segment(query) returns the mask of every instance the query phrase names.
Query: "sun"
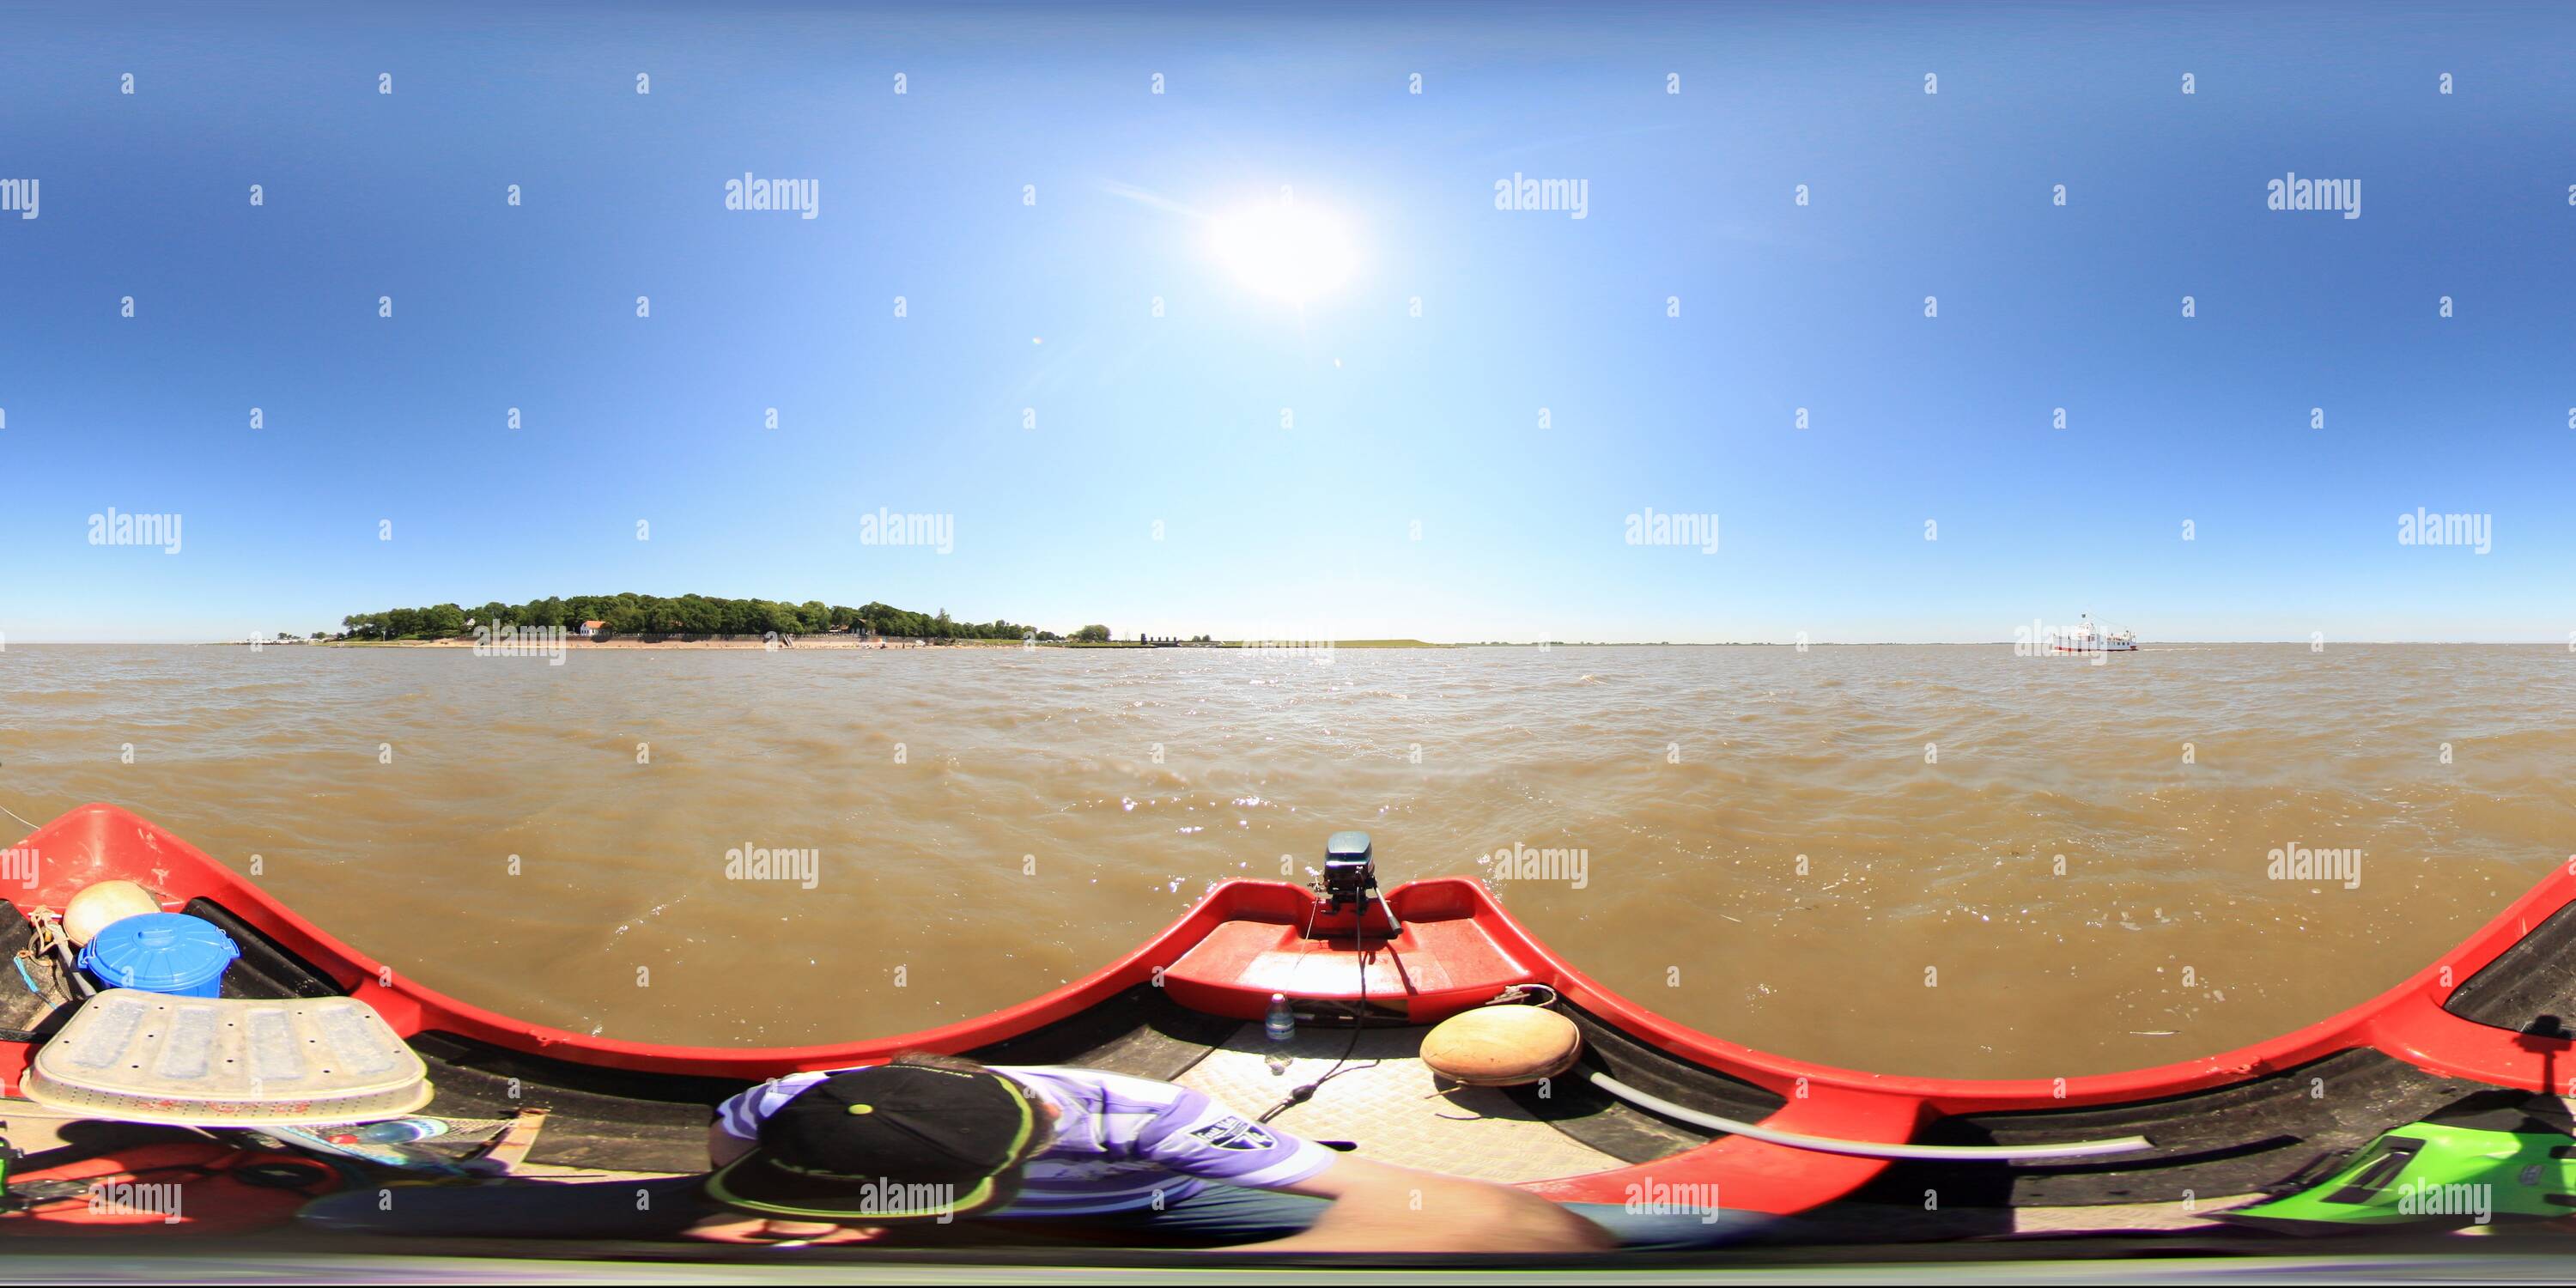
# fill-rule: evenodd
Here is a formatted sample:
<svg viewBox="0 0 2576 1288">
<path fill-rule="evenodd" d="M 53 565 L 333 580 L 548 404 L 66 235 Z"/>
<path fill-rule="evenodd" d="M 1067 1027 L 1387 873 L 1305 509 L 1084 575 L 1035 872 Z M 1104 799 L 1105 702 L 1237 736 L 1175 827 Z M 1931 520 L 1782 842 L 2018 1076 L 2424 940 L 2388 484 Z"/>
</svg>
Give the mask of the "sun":
<svg viewBox="0 0 2576 1288">
<path fill-rule="evenodd" d="M 1338 287 L 1352 275 L 1357 258 L 1343 223 L 1328 212 L 1305 205 L 1282 202 L 1253 207 L 1213 221 L 1212 237 L 1215 254 L 1245 284 L 1266 295 L 1301 305 Z"/>
</svg>

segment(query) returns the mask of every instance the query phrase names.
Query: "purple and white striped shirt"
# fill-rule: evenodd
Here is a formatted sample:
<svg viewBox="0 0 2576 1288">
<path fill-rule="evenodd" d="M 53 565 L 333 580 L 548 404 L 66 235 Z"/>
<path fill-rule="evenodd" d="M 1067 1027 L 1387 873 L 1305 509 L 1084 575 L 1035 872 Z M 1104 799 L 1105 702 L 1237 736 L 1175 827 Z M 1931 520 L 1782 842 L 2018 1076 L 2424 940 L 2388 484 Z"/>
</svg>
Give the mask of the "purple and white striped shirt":
<svg viewBox="0 0 2576 1288">
<path fill-rule="evenodd" d="M 996 1066 L 993 1070 L 1059 1110 L 1055 1142 L 1025 1165 L 1022 1191 L 1012 1206 L 995 1215 L 1014 1218 L 1095 1215 L 1175 1203 L 1215 1182 L 1272 1189 L 1309 1178 L 1322 1170 L 1334 1156 L 1320 1145 L 1255 1122 L 1194 1090 L 1158 1081 L 1073 1067 Z M 729 1099 L 717 1110 L 720 1127 L 737 1138 L 754 1141 L 764 1118 L 829 1074 L 819 1071 L 772 1080 Z"/>
</svg>

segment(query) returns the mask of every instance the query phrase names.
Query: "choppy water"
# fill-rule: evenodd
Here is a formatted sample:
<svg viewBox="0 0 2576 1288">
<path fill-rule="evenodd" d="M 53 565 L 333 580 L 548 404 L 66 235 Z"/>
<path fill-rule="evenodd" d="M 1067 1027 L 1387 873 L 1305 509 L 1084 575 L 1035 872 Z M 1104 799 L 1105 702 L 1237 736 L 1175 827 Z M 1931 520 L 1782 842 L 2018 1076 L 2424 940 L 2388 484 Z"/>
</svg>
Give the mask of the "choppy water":
<svg viewBox="0 0 2576 1288">
<path fill-rule="evenodd" d="M 266 888 L 336 933 L 460 998 L 561 1026 L 642 1040 L 783 1044 L 883 1034 L 964 1018 L 1050 988 L 1128 950 L 1221 879 L 1312 864 L 1332 829 L 1370 829 L 1387 878 L 1466 872 L 1512 845 L 1583 850 L 1585 881 L 1507 878 L 1492 883 L 1534 931 L 1607 984 L 1703 1030 L 1805 1058 L 1903 1073 L 2049 1076 L 2176 1060 L 2266 1037 L 2371 996 L 2460 939 L 2576 847 L 2574 655 L 2552 646 L 2170 646 L 2105 660 L 2015 658 L 2008 647 L 1349 649 L 1314 659 L 1186 651 L 582 652 L 561 667 L 459 651 L 18 645 L 0 654 L 0 802 L 38 821 L 92 798 L 132 807 L 241 869 L 260 854 Z M 2269 879 L 2270 850 L 2360 849 L 2359 884 Z M 728 849 L 816 850 L 815 882 L 727 880 Z"/>
</svg>

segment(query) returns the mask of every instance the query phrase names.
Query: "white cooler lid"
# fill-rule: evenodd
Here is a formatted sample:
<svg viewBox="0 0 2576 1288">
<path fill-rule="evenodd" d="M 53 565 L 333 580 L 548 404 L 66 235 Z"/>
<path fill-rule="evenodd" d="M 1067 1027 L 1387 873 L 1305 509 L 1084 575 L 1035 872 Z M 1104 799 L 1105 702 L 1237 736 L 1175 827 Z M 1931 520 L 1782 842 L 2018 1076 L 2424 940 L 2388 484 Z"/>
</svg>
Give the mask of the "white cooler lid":
<svg viewBox="0 0 2576 1288">
<path fill-rule="evenodd" d="M 198 998 L 112 988 L 92 997 L 38 1050 L 21 1091 L 37 1103 L 98 1118 L 193 1125 L 342 1123 L 402 1116 L 426 1105 L 431 1095 L 423 1062 L 369 1004 L 349 997 L 283 1000 Z"/>
</svg>

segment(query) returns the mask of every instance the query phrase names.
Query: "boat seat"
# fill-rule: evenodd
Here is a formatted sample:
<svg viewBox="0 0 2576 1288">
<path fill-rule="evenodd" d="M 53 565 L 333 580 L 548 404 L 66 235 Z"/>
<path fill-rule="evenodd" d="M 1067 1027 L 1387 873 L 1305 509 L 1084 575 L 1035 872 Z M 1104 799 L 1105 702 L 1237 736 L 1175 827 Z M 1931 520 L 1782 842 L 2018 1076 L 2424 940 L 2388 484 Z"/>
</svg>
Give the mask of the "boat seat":
<svg viewBox="0 0 2576 1288">
<path fill-rule="evenodd" d="M 88 999 L 37 1053 L 21 1087 L 27 1098 L 46 1106 L 104 1119 L 195 1125 L 285 1125 L 359 1122 L 398 1117 L 423 1107 L 431 1096 L 424 1063 L 369 1004 L 349 997 L 273 1000 L 189 997 L 113 988 Z"/>
</svg>

